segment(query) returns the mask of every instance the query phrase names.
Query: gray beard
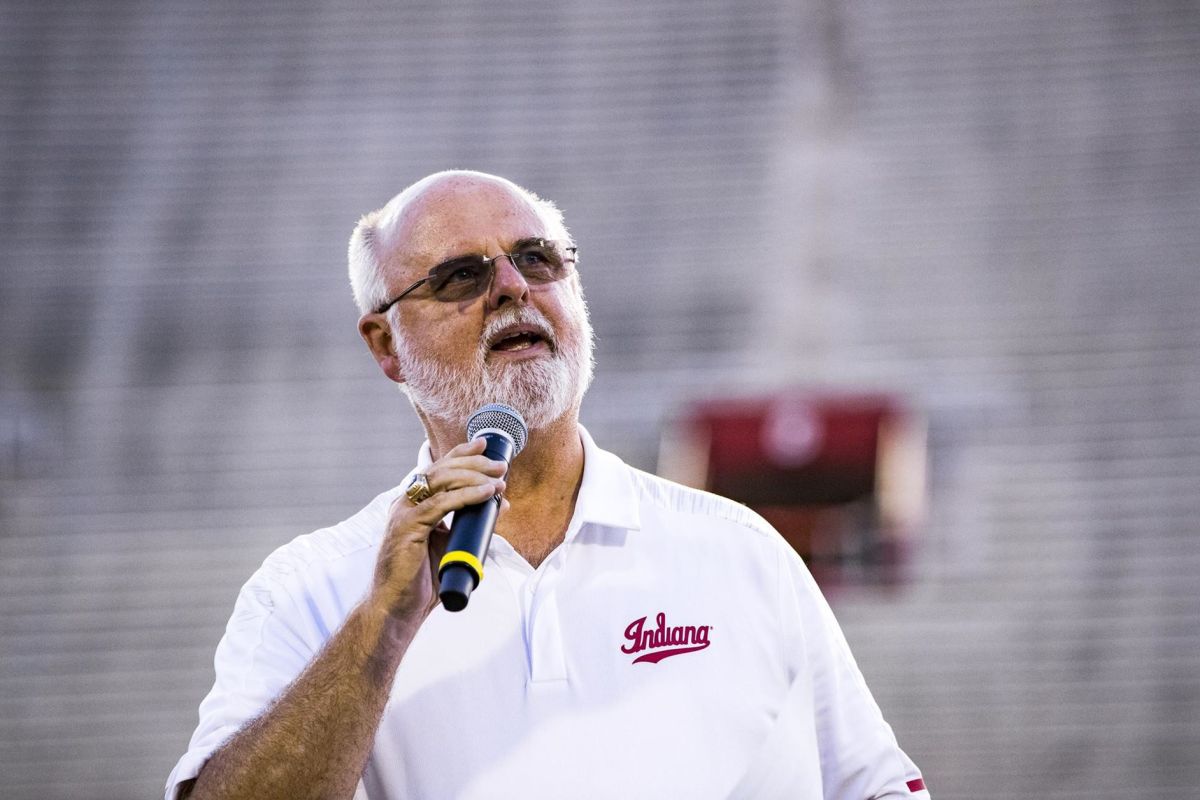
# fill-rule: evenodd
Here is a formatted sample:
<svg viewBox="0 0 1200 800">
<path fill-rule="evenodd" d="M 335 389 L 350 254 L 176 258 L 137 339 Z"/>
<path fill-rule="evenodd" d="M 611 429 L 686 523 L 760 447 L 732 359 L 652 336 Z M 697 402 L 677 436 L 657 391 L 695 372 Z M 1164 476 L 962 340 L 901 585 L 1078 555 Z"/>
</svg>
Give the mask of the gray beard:
<svg viewBox="0 0 1200 800">
<path fill-rule="evenodd" d="M 572 331 L 554 332 L 550 357 L 513 362 L 487 362 L 488 350 L 487 343 L 501 328 L 514 323 L 536 324 L 546 333 L 554 331 L 545 316 L 531 306 L 515 307 L 499 312 L 487 323 L 470 370 L 455 369 L 416 354 L 408 342 L 393 329 L 399 363 L 406 379 L 401 387 L 416 408 L 433 418 L 464 426 L 471 414 L 487 403 L 502 403 L 517 409 L 530 429 L 545 428 L 578 406 L 593 376 L 593 334 L 585 303 L 580 296 L 577 302 L 577 325 Z"/>
</svg>

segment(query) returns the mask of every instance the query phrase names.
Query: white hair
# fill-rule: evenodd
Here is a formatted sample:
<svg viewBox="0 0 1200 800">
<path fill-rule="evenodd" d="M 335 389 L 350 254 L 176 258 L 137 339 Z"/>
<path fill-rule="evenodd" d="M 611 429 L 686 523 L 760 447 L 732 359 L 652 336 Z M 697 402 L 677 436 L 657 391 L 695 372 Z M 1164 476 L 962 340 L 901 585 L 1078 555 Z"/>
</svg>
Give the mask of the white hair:
<svg viewBox="0 0 1200 800">
<path fill-rule="evenodd" d="M 365 314 L 387 301 L 388 295 L 381 255 L 382 251 L 394 247 L 396 243 L 392 240 L 396 225 L 408 203 L 433 184 L 448 177 L 470 177 L 501 183 L 512 189 L 532 205 L 551 233 L 551 238 L 570 240 L 562 213 L 554 203 L 545 199 L 505 178 L 481 172 L 465 170 L 448 170 L 432 174 L 410 185 L 394 197 L 384 206 L 363 216 L 357 224 L 350 238 L 348 250 L 349 277 L 354 299 L 361 313 Z"/>
</svg>

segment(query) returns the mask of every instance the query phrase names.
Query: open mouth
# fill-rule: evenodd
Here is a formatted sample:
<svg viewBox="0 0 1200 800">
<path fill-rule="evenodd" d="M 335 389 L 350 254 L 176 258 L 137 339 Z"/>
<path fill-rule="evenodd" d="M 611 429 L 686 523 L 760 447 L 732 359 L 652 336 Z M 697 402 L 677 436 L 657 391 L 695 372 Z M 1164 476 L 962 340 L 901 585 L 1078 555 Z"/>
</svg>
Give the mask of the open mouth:
<svg viewBox="0 0 1200 800">
<path fill-rule="evenodd" d="M 536 327 L 524 325 L 504 330 L 492 341 L 489 349 L 494 351 L 507 352 L 519 352 L 543 345 L 549 346 L 549 340 Z"/>
</svg>

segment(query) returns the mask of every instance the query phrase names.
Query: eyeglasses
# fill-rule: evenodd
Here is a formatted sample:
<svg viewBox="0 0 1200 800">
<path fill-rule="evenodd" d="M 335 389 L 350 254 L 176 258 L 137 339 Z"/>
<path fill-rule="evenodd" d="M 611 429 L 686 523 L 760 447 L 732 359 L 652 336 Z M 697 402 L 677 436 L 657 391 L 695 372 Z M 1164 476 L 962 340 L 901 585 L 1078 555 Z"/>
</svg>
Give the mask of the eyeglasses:
<svg viewBox="0 0 1200 800">
<path fill-rule="evenodd" d="M 557 281 L 569 275 L 576 261 L 577 248 L 555 240 L 533 238 L 518 241 L 512 251 L 491 257 L 476 255 L 459 256 L 435 266 L 428 274 L 376 308 L 373 313 L 383 313 L 400 300 L 424 284 L 429 284 L 434 299 L 441 302 L 458 302 L 476 298 L 489 290 L 495 270 L 495 263 L 506 256 L 529 284 L 544 284 Z"/>
</svg>

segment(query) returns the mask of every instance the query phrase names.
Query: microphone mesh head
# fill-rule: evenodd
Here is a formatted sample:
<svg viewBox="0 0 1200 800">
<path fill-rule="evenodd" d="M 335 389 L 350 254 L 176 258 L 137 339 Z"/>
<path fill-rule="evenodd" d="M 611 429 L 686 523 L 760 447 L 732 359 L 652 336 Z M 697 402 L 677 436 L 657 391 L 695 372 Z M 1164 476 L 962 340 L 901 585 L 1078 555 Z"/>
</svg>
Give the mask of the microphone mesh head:
<svg viewBox="0 0 1200 800">
<path fill-rule="evenodd" d="M 479 408 L 469 419 L 467 425 L 467 441 L 473 440 L 480 431 L 491 428 L 500 430 L 508 434 L 514 442 L 514 448 L 513 457 L 520 453 L 525 445 L 528 433 L 526 424 L 520 414 L 514 409 L 506 405 L 496 403 L 492 403 Z"/>
</svg>

